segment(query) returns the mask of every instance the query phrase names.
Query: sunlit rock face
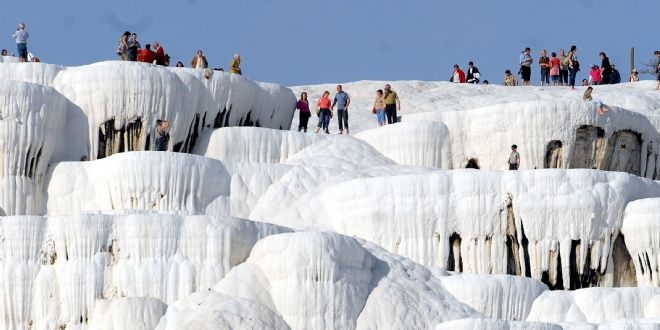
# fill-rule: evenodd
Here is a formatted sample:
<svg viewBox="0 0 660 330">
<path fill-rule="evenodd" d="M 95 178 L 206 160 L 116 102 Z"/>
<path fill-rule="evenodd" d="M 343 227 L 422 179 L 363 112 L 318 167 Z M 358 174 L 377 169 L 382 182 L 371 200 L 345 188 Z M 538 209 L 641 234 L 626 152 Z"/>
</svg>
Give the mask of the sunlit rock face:
<svg viewBox="0 0 660 330">
<path fill-rule="evenodd" d="M 117 328 L 125 329 L 130 324 L 116 318 L 128 309 L 135 309 L 133 319 L 154 326 L 166 310 L 166 306 L 195 292 L 210 289 L 234 267 L 246 261 L 255 243 L 266 236 L 291 231 L 286 228 L 239 219 L 202 216 L 182 216 L 169 214 L 131 211 L 124 215 L 91 214 L 43 217 L 14 216 L 0 218 L 0 235 L 3 239 L 1 246 L 0 275 L 3 279 L 0 286 L 1 305 L 0 314 L 3 326 L 8 329 L 23 328 L 30 325 L 47 329 L 62 325 L 74 327 L 87 324 L 91 317 L 99 319 L 97 326 L 109 326 L 106 322 L 110 322 Z M 121 299 L 127 297 L 151 299 Z"/>
<path fill-rule="evenodd" d="M 60 141 L 61 133 L 64 129 L 67 109 L 67 100 L 53 88 L 28 83 L 18 82 L 0 81 L 0 215 L 23 214 L 43 214 L 45 210 L 43 191 L 47 184 L 46 171 Z"/>
<path fill-rule="evenodd" d="M 0 329 L 365 329 L 581 329 L 654 327 L 658 321 L 658 198 L 658 158 L 660 93 L 651 92 L 654 82 L 597 87 L 611 111 L 601 117 L 578 93 L 560 88 L 511 88 L 410 81 L 392 83 L 401 98 L 403 123 L 377 128 L 371 113 L 374 89 L 384 82 L 358 82 L 344 85 L 352 98 L 351 135 L 290 132 L 296 96 L 303 88 L 309 91 L 312 110 L 323 85 L 287 88 L 221 72 L 160 67 L 141 63 L 104 62 L 80 67 L 9 63 L 0 66 Z M 157 119 L 169 119 L 171 126 L 166 152 L 155 152 L 154 126 Z M 521 171 L 506 171 L 510 148 L 515 142 L 521 154 Z"/>
</svg>

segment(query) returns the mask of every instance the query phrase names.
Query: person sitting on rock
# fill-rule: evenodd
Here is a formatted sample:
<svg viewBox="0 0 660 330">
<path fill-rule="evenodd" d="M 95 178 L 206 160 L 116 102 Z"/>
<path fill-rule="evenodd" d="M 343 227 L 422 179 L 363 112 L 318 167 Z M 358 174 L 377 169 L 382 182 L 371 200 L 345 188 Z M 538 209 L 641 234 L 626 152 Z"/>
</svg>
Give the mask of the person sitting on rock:
<svg viewBox="0 0 660 330">
<path fill-rule="evenodd" d="M 583 95 L 583 100 L 587 101 L 596 106 L 598 115 L 603 115 L 604 113 L 609 111 L 608 107 L 604 105 L 602 101 L 597 99 L 593 99 L 592 96 L 593 87 L 589 86 L 586 90 Z"/>
</svg>

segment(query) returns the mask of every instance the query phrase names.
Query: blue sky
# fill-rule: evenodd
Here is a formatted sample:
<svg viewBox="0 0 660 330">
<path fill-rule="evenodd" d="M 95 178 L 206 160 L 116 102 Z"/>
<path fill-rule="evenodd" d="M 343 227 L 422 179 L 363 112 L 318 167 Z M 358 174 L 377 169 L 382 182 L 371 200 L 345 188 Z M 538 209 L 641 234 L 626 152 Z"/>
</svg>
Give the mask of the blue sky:
<svg viewBox="0 0 660 330">
<path fill-rule="evenodd" d="M 19 22 L 24 21 L 31 36 L 27 47 L 45 62 L 67 65 L 82 65 L 105 60 L 114 60 L 117 40 L 125 30 L 138 33 L 142 45 L 158 40 L 175 63 L 178 59 L 188 66 L 197 49 L 203 49 L 211 67 L 227 67 L 233 53 L 242 53 L 242 70 L 250 79 L 293 85 L 348 82 L 362 80 L 448 80 L 455 62 L 465 69 L 469 60 L 475 61 L 485 79 L 499 83 L 506 69 L 517 70 L 518 55 L 524 47 L 529 46 L 536 61 L 542 48 L 552 52 L 576 43 L 582 66 L 599 63 L 598 52 L 605 51 L 625 77 L 629 74 L 629 48 L 635 46 L 637 68 L 652 59 L 653 50 L 660 47 L 659 29 L 656 17 L 660 10 L 660 0 L 559 0 L 555 1 L 483 0 L 374 1 L 370 0 L 303 1 L 299 0 L 185 0 L 99 1 L 81 0 L 47 1 L 23 0 L 3 4 L 0 14 L 0 31 L 6 31 L 0 41 L 0 47 L 15 51 L 15 44 L 10 36 Z M 536 66 L 532 73 L 532 82 L 537 86 L 540 76 Z M 577 78 L 587 75 L 584 69 Z"/>
</svg>

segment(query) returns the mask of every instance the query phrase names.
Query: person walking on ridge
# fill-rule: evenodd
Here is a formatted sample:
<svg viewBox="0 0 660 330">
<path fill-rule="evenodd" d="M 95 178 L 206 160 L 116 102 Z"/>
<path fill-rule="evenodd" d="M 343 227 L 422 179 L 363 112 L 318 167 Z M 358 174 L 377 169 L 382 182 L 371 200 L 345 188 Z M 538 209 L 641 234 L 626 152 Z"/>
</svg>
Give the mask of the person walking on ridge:
<svg viewBox="0 0 660 330">
<path fill-rule="evenodd" d="M 319 121 L 317 127 L 316 133 L 319 133 L 319 130 L 323 129 L 326 134 L 329 134 L 329 125 L 331 117 L 332 117 L 331 102 L 329 98 L 330 92 L 325 90 L 322 96 L 317 103 L 317 114 L 319 117 Z"/>
<path fill-rule="evenodd" d="M 373 106 L 373 110 L 377 117 L 377 121 L 379 125 L 379 126 L 383 126 L 386 124 L 385 119 L 385 101 L 384 97 L 383 90 L 379 89 L 376 93 L 376 98 Z"/>
<path fill-rule="evenodd" d="M 311 115 L 309 108 L 309 103 L 307 99 L 307 92 L 302 92 L 300 98 L 300 99 L 297 103 L 296 107 L 299 111 L 299 121 L 298 131 L 299 133 L 302 129 L 306 134 L 308 122 Z"/>
<path fill-rule="evenodd" d="M 477 67 L 474 66 L 472 61 L 470 61 L 468 65 L 468 69 L 466 78 L 466 82 L 469 83 L 474 84 L 478 84 L 480 80 L 480 73 Z"/>
<path fill-rule="evenodd" d="M 531 55 L 530 57 L 531 49 L 527 46 L 524 51 L 521 53 L 519 61 L 520 67 L 520 72 L 523 86 L 529 86 L 531 78 L 531 65 L 533 62 Z"/>
<path fill-rule="evenodd" d="M 141 44 L 137 41 L 137 37 L 136 33 L 132 33 L 131 38 L 131 39 L 128 44 L 128 53 L 129 61 L 138 61 L 138 56 L 141 50 Z"/>
<path fill-rule="evenodd" d="M 564 86 L 568 85 L 569 69 L 566 59 L 566 55 L 564 49 L 561 49 L 559 53 L 558 60 L 559 58 L 560 64 L 560 74 L 561 78 L 560 85 Z"/>
<path fill-rule="evenodd" d="M 20 23 L 15 31 L 12 36 L 15 40 L 17 46 L 17 50 L 19 59 L 19 62 L 26 62 L 28 54 L 27 47 L 27 42 L 29 35 L 25 30 L 25 23 Z"/>
<path fill-rule="evenodd" d="M 576 54 L 577 48 L 575 45 L 572 45 L 570 50 L 566 58 L 566 62 L 569 68 L 569 84 L 574 91 L 575 85 L 576 75 L 580 68 L 578 58 Z"/>
<path fill-rule="evenodd" d="M 544 48 L 541 52 L 541 55 L 539 59 L 539 64 L 541 71 L 540 70 L 541 76 L 541 86 L 548 85 L 550 85 L 549 79 L 550 71 L 550 60 L 547 56 L 547 52 Z"/>
<path fill-rule="evenodd" d="M 124 61 L 128 61 L 129 57 L 128 56 L 128 49 L 129 47 L 128 42 L 128 38 L 129 38 L 131 34 L 129 31 L 125 31 L 121 36 L 118 43 L 117 53 L 119 60 Z"/>
<path fill-rule="evenodd" d="M 191 62 L 191 66 L 192 68 L 201 69 L 208 68 L 208 63 L 206 58 L 203 54 L 203 50 L 198 50 L 197 54 L 193 59 Z"/>
<path fill-rule="evenodd" d="M 230 64 L 230 73 L 235 74 L 242 75 L 242 72 L 240 68 L 241 59 L 240 54 L 235 54 Z"/>
<path fill-rule="evenodd" d="M 511 153 L 508 162 L 509 166 L 509 170 L 517 170 L 519 169 L 520 161 L 520 156 L 518 152 L 517 151 L 517 145 L 513 144 L 511 147 L 512 152 Z"/>
<path fill-rule="evenodd" d="M 348 115 L 348 108 L 350 104 L 350 97 L 347 93 L 342 90 L 342 85 L 337 85 L 336 89 L 337 93 L 334 98 L 331 108 L 332 111 L 336 104 L 337 108 L 337 116 L 338 120 L 339 134 L 344 134 L 344 125 L 346 134 L 349 134 Z"/>
<path fill-rule="evenodd" d="M 465 74 L 463 70 L 461 70 L 457 63 L 452 67 L 454 68 L 452 74 L 450 78 L 450 82 L 457 83 L 465 83 Z"/>
<path fill-rule="evenodd" d="M 387 117 L 387 124 L 394 124 L 398 121 L 397 111 L 400 111 L 400 101 L 396 92 L 392 90 L 390 85 L 386 84 L 384 88 L 384 93 L 385 113 Z"/>
</svg>

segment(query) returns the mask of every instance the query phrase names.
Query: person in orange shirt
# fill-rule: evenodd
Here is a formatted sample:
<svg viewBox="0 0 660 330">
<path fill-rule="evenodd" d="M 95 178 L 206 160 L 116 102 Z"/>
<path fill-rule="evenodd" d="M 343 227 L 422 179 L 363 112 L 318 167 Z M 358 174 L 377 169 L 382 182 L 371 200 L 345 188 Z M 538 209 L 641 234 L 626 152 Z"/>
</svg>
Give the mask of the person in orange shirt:
<svg viewBox="0 0 660 330">
<path fill-rule="evenodd" d="M 151 46 L 150 44 L 146 44 L 144 49 L 141 50 L 138 57 L 138 61 L 148 63 L 153 63 L 156 59 L 156 53 L 151 50 Z"/>
<path fill-rule="evenodd" d="M 318 122 L 316 133 L 319 133 L 320 130 L 323 129 L 325 133 L 329 134 L 329 129 L 328 129 L 331 117 L 332 117 L 332 112 L 331 108 L 332 104 L 329 98 L 330 93 L 329 91 L 325 91 L 322 96 L 317 103 L 317 116 L 319 116 L 319 124 Z"/>
</svg>

